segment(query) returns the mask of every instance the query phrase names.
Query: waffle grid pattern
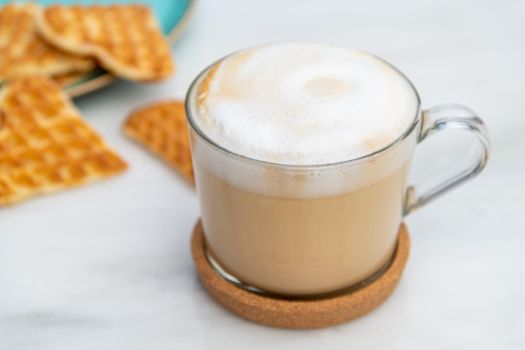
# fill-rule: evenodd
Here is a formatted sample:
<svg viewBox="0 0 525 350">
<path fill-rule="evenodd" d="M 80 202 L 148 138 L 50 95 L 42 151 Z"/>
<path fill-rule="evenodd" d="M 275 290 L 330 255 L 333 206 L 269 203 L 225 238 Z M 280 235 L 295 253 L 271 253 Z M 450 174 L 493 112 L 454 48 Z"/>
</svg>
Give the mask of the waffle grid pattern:
<svg viewBox="0 0 525 350">
<path fill-rule="evenodd" d="M 87 71 L 94 68 L 95 64 L 93 60 L 89 58 L 75 56 L 58 50 L 43 41 L 37 34 L 33 16 L 36 10 L 36 5 L 30 4 L 8 4 L 0 9 L 0 81 L 5 79 L 23 75 L 38 74 L 43 74 L 52 75 L 75 71 Z"/>
<path fill-rule="evenodd" d="M 190 183 L 194 182 L 188 130 L 188 128 L 183 103 L 178 101 L 163 101 L 145 107 L 131 114 L 124 125 L 124 130 L 126 134 L 143 145 L 153 153 L 159 156 L 171 166 L 180 172 Z"/>
<path fill-rule="evenodd" d="M 79 6 L 67 6 L 53 5 L 42 10 L 37 17 L 37 24 L 41 33 L 48 41 L 65 50 L 78 54 L 96 56 L 102 65 L 116 75 L 132 80 L 146 81 L 163 79 L 173 74 L 173 66 L 170 49 L 151 11 L 144 5 Z"/>
<path fill-rule="evenodd" d="M 42 76 L 16 79 L 9 82 L 0 93 L 0 205 L 10 204 L 41 193 L 47 193 L 70 187 L 76 186 L 113 175 L 126 169 L 127 165 L 118 155 L 107 146 L 96 132 L 84 122 L 77 111 L 61 92 L 59 86 Z"/>
</svg>

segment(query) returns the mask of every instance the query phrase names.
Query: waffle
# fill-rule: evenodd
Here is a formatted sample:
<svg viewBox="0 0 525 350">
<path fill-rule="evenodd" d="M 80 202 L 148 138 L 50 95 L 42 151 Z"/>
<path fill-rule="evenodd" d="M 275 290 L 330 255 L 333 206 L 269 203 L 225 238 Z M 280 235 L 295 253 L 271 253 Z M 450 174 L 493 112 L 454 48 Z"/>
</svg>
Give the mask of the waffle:
<svg viewBox="0 0 525 350">
<path fill-rule="evenodd" d="M 188 129 L 183 102 L 175 101 L 163 101 L 146 106 L 134 112 L 129 116 L 124 125 L 124 131 L 127 135 L 147 148 L 154 154 L 161 158 L 178 171 L 187 180 L 191 183 L 194 183 Z"/>
<path fill-rule="evenodd" d="M 0 92 L 0 205 L 11 204 L 39 194 L 48 193 L 84 184 L 116 174 L 126 169 L 127 165 L 118 155 L 109 148 L 95 131 L 84 122 L 79 113 L 61 90 L 58 85 L 45 76 L 31 76 L 9 80 Z"/>
<path fill-rule="evenodd" d="M 80 57 L 60 51 L 43 41 L 37 34 L 34 19 L 34 14 L 38 8 L 32 4 L 9 4 L 0 8 L 0 82 L 6 79 L 26 75 L 42 74 L 45 75 L 52 75 L 64 73 L 72 71 L 87 71 L 95 67 L 95 63 L 91 58 Z"/>
<path fill-rule="evenodd" d="M 93 55 L 98 59 L 101 65 L 116 76 L 136 81 L 157 81 L 169 76 L 174 72 L 170 49 L 151 11 L 144 5 L 117 5 L 103 6 L 99 5 L 85 6 L 71 6 L 53 5 L 40 10 L 36 16 L 37 27 L 42 36 L 51 43 L 64 50 L 81 55 Z"/>
<path fill-rule="evenodd" d="M 57 75 L 52 77 L 53 81 L 54 81 L 63 88 L 75 83 L 82 79 L 87 73 L 88 72 L 80 71 L 71 71 L 73 72 L 69 72 Z"/>
</svg>

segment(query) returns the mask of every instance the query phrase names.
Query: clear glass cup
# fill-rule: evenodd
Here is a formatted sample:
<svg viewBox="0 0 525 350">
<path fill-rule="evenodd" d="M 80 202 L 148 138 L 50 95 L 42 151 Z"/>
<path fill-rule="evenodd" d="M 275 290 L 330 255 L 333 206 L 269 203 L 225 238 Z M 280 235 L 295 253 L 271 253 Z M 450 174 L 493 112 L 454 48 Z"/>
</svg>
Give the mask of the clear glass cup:
<svg viewBox="0 0 525 350">
<path fill-rule="evenodd" d="M 203 71 L 192 83 L 186 98 L 186 111 L 189 124 L 193 164 L 202 217 L 206 250 L 209 261 L 224 278 L 240 287 L 261 293 L 299 297 L 334 293 L 366 284 L 388 267 L 395 250 L 398 230 L 404 216 L 479 173 L 487 162 L 490 145 L 486 129 L 481 119 L 469 108 L 459 105 L 442 105 L 421 111 L 420 104 L 411 124 L 396 140 L 384 148 L 362 157 L 337 163 L 308 166 L 278 164 L 252 159 L 225 149 L 209 138 L 197 125 L 194 119 L 198 114 L 199 90 L 211 70 L 222 61 L 218 61 Z M 422 193 L 418 192 L 419 185 L 409 186 L 407 180 L 415 146 L 435 134 L 452 129 L 460 129 L 474 137 L 472 159 L 457 173 L 446 177 L 437 185 Z M 410 84 L 419 99 L 416 89 Z"/>
</svg>

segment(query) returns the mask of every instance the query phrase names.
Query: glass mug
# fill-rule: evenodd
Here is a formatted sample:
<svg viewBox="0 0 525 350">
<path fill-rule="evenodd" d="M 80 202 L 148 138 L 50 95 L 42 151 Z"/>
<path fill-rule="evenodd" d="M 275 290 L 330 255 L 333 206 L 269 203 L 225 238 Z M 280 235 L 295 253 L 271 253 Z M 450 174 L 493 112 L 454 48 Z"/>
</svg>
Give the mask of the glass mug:
<svg viewBox="0 0 525 350">
<path fill-rule="evenodd" d="M 398 230 L 404 216 L 479 173 L 485 167 L 489 154 L 489 138 L 483 122 L 472 110 L 460 105 L 442 105 L 426 110 L 421 110 L 419 96 L 413 86 L 405 76 L 418 99 L 418 108 L 409 127 L 391 144 L 368 155 L 336 163 L 311 166 L 284 165 L 253 159 L 231 152 L 211 140 L 197 125 L 199 91 L 208 74 L 224 58 L 206 69 L 193 81 L 186 98 L 186 111 L 189 124 L 192 155 L 196 184 L 202 215 L 206 253 L 211 265 L 227 280 L 251 291 L 276 295 L 299 297 L 335 293 L 366 284 L 380 274 L 390 263 L 396 247 Z M 415 146 L 432 135 L 449 129 L 461 129 L 476 137 L 475 156 L 462 170 L 421 194 L 417 192 L 417 187 L 406 185 Z"/>
</svg>

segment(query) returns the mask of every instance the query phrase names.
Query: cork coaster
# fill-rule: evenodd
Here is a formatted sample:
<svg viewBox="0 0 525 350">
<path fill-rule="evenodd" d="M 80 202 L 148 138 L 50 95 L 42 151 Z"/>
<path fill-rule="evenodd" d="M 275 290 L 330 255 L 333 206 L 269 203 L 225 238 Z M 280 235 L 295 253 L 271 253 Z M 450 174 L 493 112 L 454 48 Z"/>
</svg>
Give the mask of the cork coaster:
<svg viewBox="0 0 525 350">
<path fill-rule="evenodd" d="M 200 219 L 194 228 L 191 245 L 193 259 L 199 276 L 208 293 L 226 308 L 240 316 L 257 323 L 275 327 L 299 329 L 320 328 L 326 327 L 349 321 L 364 315 L 373 310 L 389 297 L 397 285 L 408 259 L 410 244 L 408 230 L 404 224 L 400 225 L 397 249 L 390 266 L 376 279 L 366 286 L 350 292 L 320 299 L 285 299 L 266 296 L 245 290 L 223 279 L 210 264 L 205 254 L 202 225 Z"/>
</svg>

